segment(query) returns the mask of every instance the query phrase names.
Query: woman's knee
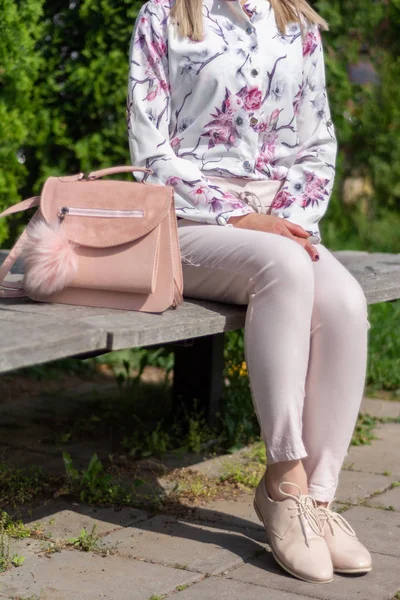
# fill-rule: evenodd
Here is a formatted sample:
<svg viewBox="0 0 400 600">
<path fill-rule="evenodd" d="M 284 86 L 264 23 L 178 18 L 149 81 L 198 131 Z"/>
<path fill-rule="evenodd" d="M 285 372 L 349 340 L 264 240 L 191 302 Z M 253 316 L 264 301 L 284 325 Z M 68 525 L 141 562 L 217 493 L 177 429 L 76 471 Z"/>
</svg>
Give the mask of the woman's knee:
<svg viewBox="0 0 400 600">
<path fill-rule="evenodd" d="M 274 234 L 273 237 L 270 236 L 259 239 L 257 244 L 254 248 L 254 258 L 257 275 L 256 279 L 260 285 L 270 283 L 273 281 L 282 287 L 286 288 L 294 297 L 306 292 L 313 295 L 314 277 L 312 260 L 304 248 L 299 244 L 291 239 Z"/>
<path fill-rule="evenodd" d="M 313 270 L 311 258 L 303 247 L 292 239 L 274 234 L 272 246 L 269 239 L 265 249 L 261 243 L 256 250 L 262 264 L 267 264 L 265 259 L 267 256 L 270 270 L 275 272 L 276 275 L 283 279 L 295 282 L 313 281 Z"/>
<path fill-rule="evenodd" d="M 342 301 L 343 310 L 348 319 L 354 322 L 357 320 L 363 324 L 367 321 L 368 323 L 368 310 L 367 299 L 361 286 L 357 280 L 352 276 L 352 285 L 346 286 L 343 296 Z"/>
<path fill-rule="evenodd" d="M 367 301 L 363 290 L 359 283 L 349 272 L 349 276 L 344 279 L 341 284 L 333 284 L 330 289 L 326 289 L 325 293 L 316 297 L 316 303 L 318 303 L 319 312 L 324 314 L 325 319 L 329 314 L 337 327 L 341 322 L 345 327 L 361 325 L 369 327 Z"/>
</svg>

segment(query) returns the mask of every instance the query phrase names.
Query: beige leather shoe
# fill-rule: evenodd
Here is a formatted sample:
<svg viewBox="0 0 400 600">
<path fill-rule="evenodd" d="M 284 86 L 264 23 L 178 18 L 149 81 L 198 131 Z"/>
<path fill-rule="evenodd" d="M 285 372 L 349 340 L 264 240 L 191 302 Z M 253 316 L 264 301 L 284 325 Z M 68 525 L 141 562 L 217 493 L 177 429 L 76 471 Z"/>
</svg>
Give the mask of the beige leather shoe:
<svg viewBox="0 0 400 600">
<path fill-rule="evenodd" d="M 281 567 L 294 576 L 305 581 L 313 583 L 327 583 L 333 580 L 333 568 L 329 550 L 324 539 L 315 502 L 311 496 L 301 494 L 301 489 L 297 485 L 287 482 L 282 482 L 279 487 L 280 492 L 287 498 L 277 502 L 272 500 L 268 495 L 263 477 L 255 491 L 254 507 L 259 518 L 266 530 L 268 541 L 274 557 Z M 295 486 L 299 492 L 297 496 L 285 492 L 282 488 L 287 485 Z"/>
<path fill-rule="evenodd" d="M 325 540 L 329 548 L 333 565 L 334 571 L 340 573 L 352 573 L 356 574 L 369 572 L 372 568 L 371 562 L 371 556 L 369 552 L 361 543 L 357 538 L 356 534 L 351 526 L 342 515 L 332 511 L 330 507 L 332 502 L 327 507 L 319 506 L 318 511 Z"/>
</svg>

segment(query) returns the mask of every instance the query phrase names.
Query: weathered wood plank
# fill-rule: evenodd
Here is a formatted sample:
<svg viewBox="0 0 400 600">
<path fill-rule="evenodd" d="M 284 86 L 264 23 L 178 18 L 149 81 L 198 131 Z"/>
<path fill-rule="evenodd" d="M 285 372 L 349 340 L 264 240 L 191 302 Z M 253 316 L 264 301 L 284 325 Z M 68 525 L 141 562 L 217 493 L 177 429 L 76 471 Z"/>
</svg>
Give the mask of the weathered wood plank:
<svg viewBox="0 0 400 600">
<path fill-rule="evenodd" d="M 58 321 L 54 319 L 50 319 L 44 315 L 32 315 L 28 313 L 19 313 L 0 309 L 0 373 L 26 366 L 35 365 L 89 351 L 105 349 L 107 345 L 107 333 L 99 328 L 94 328 L 81 322 L 74 322 Z"/>
<path fill-rule="evenodd" d="M 149 314 L 137 312 L 64 305 L 35 303 L 25 299 L 0 300 L 0 306 L 4 311 L 8 311 L 12 314 L 20 313 L 38 316 L 45 316 L 50 319 L 65 323 L 66 328 L 70 322 L 80 322 L 95 328 L 105 329 L 110 335 L 111 339 L 109 349 L 115 350 L 129 347 L 150 345 L 170 342 L 222 332 L 243 327 L 246 308 L 227 304 L 201 301 L 187 300 L 176 310 L 170 310 L 162 314 Z"/>
<path fill-rule="evenodd" d="M 87 317 L 81 320 L 95 327 L 106 328 L 112 333 L 112 350 L 136 346 L 144 346 L 176 341 L 224 332 L 243 327 L 245 318 L 246 307 L 202 301 L 186 300 L 177 310 L 170 310 L 160 315 L 132 313 L 125 313 L 112 315 Z"/>
<path fill-rule="evenodd" d="M 358 252 L 350 251 L 339 251 L 334 253 L 338 259 L 354 276 L 359 282 L 364 291 L 369 304 L 398 299 L 400 298 L 400 254 Z"/>
</svg>

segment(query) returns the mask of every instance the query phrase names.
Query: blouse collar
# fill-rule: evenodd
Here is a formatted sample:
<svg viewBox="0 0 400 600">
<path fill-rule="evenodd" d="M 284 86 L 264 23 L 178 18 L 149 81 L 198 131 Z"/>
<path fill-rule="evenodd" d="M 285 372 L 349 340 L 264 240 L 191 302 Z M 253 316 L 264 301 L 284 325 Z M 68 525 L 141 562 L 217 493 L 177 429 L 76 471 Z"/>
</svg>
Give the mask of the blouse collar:
<svg viewBox="0 0 400 600">
<path fill-rule="evenodd" d="M 242 7 L 240 0 L 205 0 L 205 4 L 212 10 L 212 8 L 215 4 L 219 9 L 223 3 L 226 4 L 228 9 L 234 11 L 237 16 L 244 19 L 249 22 L 253 23 L 266 16 L 269 12 L 271 8 L 270 2 L 267 0 L 247 0 Z"/>
</svg>

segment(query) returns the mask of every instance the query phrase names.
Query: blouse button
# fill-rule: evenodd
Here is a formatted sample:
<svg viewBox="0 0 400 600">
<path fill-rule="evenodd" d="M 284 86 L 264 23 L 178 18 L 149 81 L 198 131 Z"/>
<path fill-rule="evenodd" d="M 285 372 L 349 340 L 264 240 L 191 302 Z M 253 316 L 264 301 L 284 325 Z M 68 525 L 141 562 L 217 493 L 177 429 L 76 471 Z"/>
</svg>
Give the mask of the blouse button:
<svg viewBox="0 0 400 600">
<path fill-rule="evenodd" d="M 243 164 L 243 168 L 246 170 L 250 171 L 252 169 L 250 161 L 245 161 Z"/>
<path fill-rule="evenodd" d="M 257 77 L 258 73 L 258 70 L 256 69 L 252 69 L 250 73 L 252 77 Z"/>
<path fill-rule="evenodd" d="M 258 123 L 258 119 L 255 117 L 251 117 L 250 122 L 253 126 L 254 125 Z"/>
<path fill-rule="evenodd" d="M 221 215 L 217 215 L 216 217 L 216 221 L 218 225 L 225 226 L 227 225 L 227 218 L 225 216 Z"/>
<path fill-rule="evenodd" d="M 239 117 L 236 120 L 237 125 L 242 125 L 243 123 L 243 118 Z"/>
<path fill-rule="evenodd" d="M 246 32 L 249 36 L 250 35 L 252 34 L 254 30 L 253 27 L 247 27 Z"/>
</svg>

